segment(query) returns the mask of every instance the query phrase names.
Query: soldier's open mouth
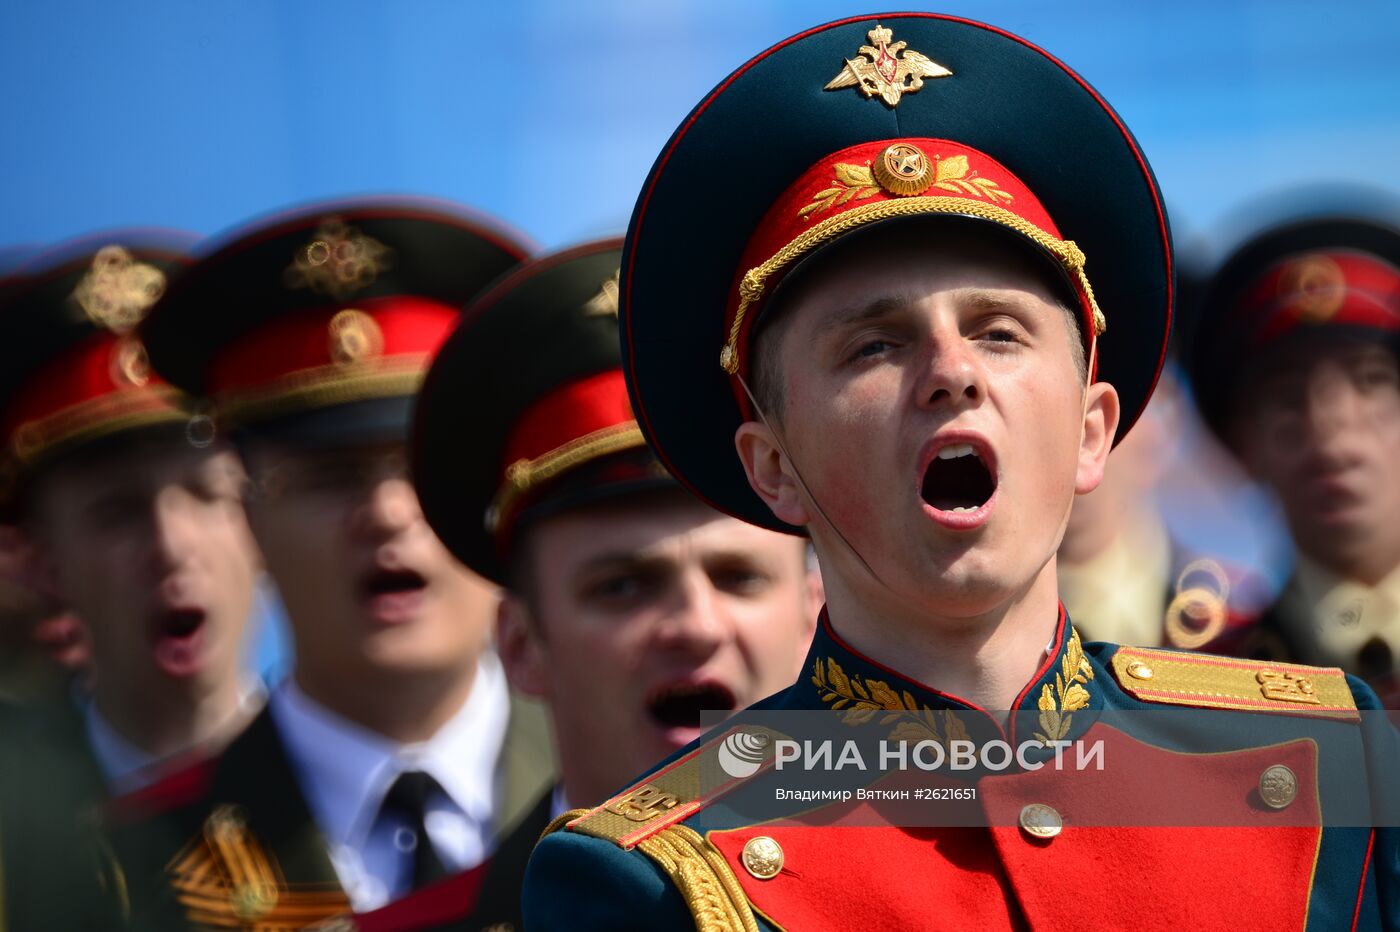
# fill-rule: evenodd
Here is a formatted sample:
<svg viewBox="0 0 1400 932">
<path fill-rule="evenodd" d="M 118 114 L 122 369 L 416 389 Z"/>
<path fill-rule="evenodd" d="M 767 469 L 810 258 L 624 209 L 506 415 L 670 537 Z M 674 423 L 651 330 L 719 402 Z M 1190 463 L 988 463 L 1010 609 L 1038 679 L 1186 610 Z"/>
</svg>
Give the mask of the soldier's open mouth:
<svg viewBox="0 0 1400 932">
<path fill-rule="evenodd" d="M 921 496 L 926 503 L 939 511 L 957 513 L 974 511 L 988 502 L 996 490 L 995 478 L 975 447 L 969 443 L 954 443 L 941 448 L 926 469 L 921 486 Z"/>
<path fill-rule="evenodd" d="M 372 599 L 378 596 L 403 594 L 422 589 L 426 586 L 426 581 L 422 575 L 412 570 L 378 570 L 368 576 L 363 583 L 363 590 L 366 597 Z"/>
<path fill-rule="evenodd" d="M 729 712 L 734 709 L 736 699 L 730 690 L 718 683 L 670 685 L 654 692 L 647 702 L 647 710 L 654 721 L 665 728 L 678 727 L 697 728 L 701 726 L 702 713 L 709 711 Z"/>
<path fill-rule="evenodd" d="M 207 616 L 203 610 L 198 608 L 165 609 L 155 620 L 153 644 L 153 654 L 156 665 L 165 674 L 175 677 L 191 676 L 202 668 L 204 652 L 204 625 Z"/>
<path fill-rule="evenodd" d="M 166 638 L 187 638 L 197 630 L 203 623 L 205 619 L 205 613 L 198 609 L 179 609 L 165 612 L 162 616 L 159 628 L 159 637 Z"/>
<path fill-rule="evenodd" d="M 378 624 L 395 625 L 413 621 L 421 616 L 428 585 L 426 578 L 414 570 L 396 568 L 392 569 L 379 567 L 373 570 L 361 579 L 361 595 L 371 618 Z"/>
</svg>

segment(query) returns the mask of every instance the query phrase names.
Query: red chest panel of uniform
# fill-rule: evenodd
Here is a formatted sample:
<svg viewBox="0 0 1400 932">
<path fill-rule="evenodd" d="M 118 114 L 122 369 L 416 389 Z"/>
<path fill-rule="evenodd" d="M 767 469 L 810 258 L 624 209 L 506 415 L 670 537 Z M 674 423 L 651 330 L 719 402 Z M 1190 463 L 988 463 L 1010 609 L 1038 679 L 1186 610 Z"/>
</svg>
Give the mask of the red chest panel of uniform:
<svg viewBox="0 0 1400 932">
<path fill-rule="evenodd" d="M 1026 929 L 1032 916 L 1038 929 L 1188 928 L 1195 932 L 1244 928 L 1302 928 L 1305 923 L 1321 835 L 1314 743 L 1306 740 L 1221 754 L 1184 754 L 1146 745 L 1111 729 L 1099 728 L 1106 740 L 1106 769 L 1074 772 L 1045 769 L 983 780 L 978 788 L 980 806 L 990 827 L 905 828 L 879 824 L 879 812 L 864 803 L 840 811 L 841 826 L 767 824 L 708 835 L 730 864 L 754 907 L 790 932 L 807 929 L 930 928 L 968 931 Z M 745 844 L 762 835 L 781 845 L 784 866 L 772 879 L 758 879 L 742 866 Z M 1281 764 L 1297 776 L 1296 797 L 1282 810 L 1261 804 L 1257 788 L 1264 770 Z M 1051 805 L 1065 824 L 1053 839 L 1035 838 L 1018 826 L 1020 811 L 1029 804 Z"/>
</svg>

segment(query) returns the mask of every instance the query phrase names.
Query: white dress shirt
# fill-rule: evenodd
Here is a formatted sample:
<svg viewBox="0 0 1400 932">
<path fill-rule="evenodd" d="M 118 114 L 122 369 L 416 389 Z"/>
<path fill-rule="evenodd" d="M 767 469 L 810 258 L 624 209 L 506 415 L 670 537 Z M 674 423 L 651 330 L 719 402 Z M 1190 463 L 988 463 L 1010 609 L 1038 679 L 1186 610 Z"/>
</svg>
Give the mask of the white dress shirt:
<svg viewBox="0 0 1400 932">
<path fill-rule="evenodd" d="M 1299 554 L 1291 594 L 1295 597 L 1278 616 L 1301 654 L 1300 662 L 1325 666 L 1340 666 L 1349 671 L 1358 671 L 1361 652 L 1370 642 L 1384 643 L 1391 657 L 1400 658 L 1400 566 L 1394 569 L 1374 587 L 1343 578 Z"/>
<path fill-rule="evenodd" d="M 380 813 L 385 794 L 402 771 L 422 771 L 434 778 L 444 791 L 429 798 L 424 819 L 426 831 L 442 864 L 450 872 L 475 867 L 490 855 L 499 790 L 496 768 L 509 721 L 509 697 L 503 670 L 494 653 L 482 656 L 471 691 L 461 710 L 426 742 L 403 746 L 338 716 L 302 693 L 291 676 L 273 693 L 269 709 L 311 812 L 326 842 L 334 869 L 356 912 L 374 910 L 410 892 L 413 857 L 412 839 L 403 820 Z"/>
</svg>

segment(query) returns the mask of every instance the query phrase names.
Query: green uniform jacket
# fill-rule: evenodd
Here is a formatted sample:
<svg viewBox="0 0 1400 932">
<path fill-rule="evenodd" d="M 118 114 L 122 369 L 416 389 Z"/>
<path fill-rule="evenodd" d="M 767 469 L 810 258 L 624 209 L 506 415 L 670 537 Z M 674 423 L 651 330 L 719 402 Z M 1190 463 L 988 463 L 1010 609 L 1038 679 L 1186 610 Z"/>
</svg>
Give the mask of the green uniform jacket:
<svg viewBox="0 0 1400 932">
<path fill-rule="evenodd" d="M 0 704 L 0 932 L 21 932 L 32 929 L 109 929 L 119 926 L 126 892 L 98 830 L 98 812 L 107 791 L 83 727 L 82 720 L 66 693 L 36 707 Z"/>
<path fill-rule="evenodd" d="M 824 615 L 799 682 L 749 710 L 760 713 L 826 709 L 854 724 L 943 741 L 970 729 L 972 739 L 1004 738 L 1013 749 L 1033 736 L 1105 742 L 1108 767 L 1071 774 L 1019 766 L 960 777 L 912 772 L 903 788 L 974 787 L 976 799 L 936 804 L 971 818 L 918 826 L 883 818 L 880 802 L 776 802 L 794 778 L 772 766 L 747 777 L 706 783 L 703 775 L 746 746 L 731 739 L 769 719 L 747 714 L 671 759 L 601 806 L 562 817 L 536 849 L 525 879 L 525 919 L 529 932 L 724 929 L 1189 929 L 1379 930 L 1400 927 L 1400 849 L 1393 804 L 1398 738 L 1383 714 L 1356 712 L 1378 708 L 1374 693 L 1342 672 L 1098 643 L 1083 646 L 1063 612 L 1043 667 L 1021 693 L 1007 727 L 961 700 L 907 679 L 841 643 Z"/>
<path fill-rule="evenodd" d="M 350 903 L 339 883 L 325 843 L 306 802 L 269 712 L 264 710 L 218 759 L 180 773 L 119 805 L 110 818 L 109 835 L 132 892 L 129 928 L 143 930 L 222 928 L 263 930 L 302 928 L 324 922 L 327 929 L 451 928 L 463 930 L 520 925 L 518 892 L 524 856 L 510 840 L 516 830 L 538 834 L 543 818 L 536 810 L 540 794 L 553 783 L 553 771 L 544 716 L 537 704 L 512 696 L 509 727 L 498 767 L 504 792 L 500 823 L 505 828 L 499 854 L 475 872 L 445 880 L 446 896 L 429 887 L 360 920 L 352 920 Z M 456 896 L 455 908 L 443 908 L 455 886 L 472 892 L 470 901 Z"/>
</svg>

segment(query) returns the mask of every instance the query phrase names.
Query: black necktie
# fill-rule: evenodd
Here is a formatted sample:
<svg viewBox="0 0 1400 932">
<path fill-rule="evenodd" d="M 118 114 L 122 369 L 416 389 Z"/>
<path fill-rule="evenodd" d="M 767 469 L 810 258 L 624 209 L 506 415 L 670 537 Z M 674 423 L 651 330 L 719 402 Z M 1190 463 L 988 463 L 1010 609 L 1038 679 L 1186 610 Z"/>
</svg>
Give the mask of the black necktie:
<svg viewBox="0 0 1400 932">
<path fill-rule="evenodd" d="M 400 774 L 386 794 L 381 810 L 384 815 L 392 814 L 407 823 L 405 830 L 414 834 L 412 889 L 417 890 L 446 876 L 446 871 L 435 851 L 426 830 L 424 819 L 427 798 L 435 792 L 441 792 L 441 787 L 429 774 L 419 771 L 407 771 Z M 399 839 L 397 835 L 394 842 L 399 846 Z M 398 847 L 403 850 L 408 846 L 404 844 Z"/>
</svg>

